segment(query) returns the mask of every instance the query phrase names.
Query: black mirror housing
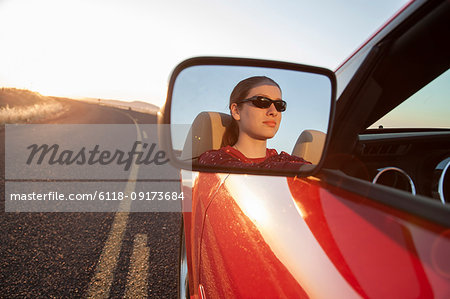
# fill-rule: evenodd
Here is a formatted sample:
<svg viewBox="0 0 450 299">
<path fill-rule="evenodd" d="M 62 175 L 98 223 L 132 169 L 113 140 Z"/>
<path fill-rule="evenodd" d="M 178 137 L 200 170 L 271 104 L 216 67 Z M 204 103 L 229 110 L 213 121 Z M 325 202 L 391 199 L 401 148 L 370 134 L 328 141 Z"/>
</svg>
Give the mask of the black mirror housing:
<svg viewBox="0 0 450 299">
<path fill-rule="evenodd" d="M 173 71 L 170 79 L 166 103 L 158 114 L 159 134 L 160 144 L 174 166 L 183 169 L 207 172 L 258 174 L 288 176 L 308 176 L 317 172 L 323 163 L 329 143 L 335 108 L 336 90 L 336 77 L 332 71 L 319 67 L 276 61 L 240 58 L 208 57 L 197 57 L 183 61 Z M 200 164 L 196 161 L 205 150 L 218 150 L 224 129 L 230 119 L 228 108 L 230 92 L 237 82 L 252 75 L 269 77 L 278 82 L 283 93 L 283 101 L 286 97 L 287 108 L 276 136 L 271 141 L 278 151 L 283 151 L 299 157 L 306 156 L 313 163 L 303 165 L 294 171 L 281 168 L 229 167 Z"/>
</svg>

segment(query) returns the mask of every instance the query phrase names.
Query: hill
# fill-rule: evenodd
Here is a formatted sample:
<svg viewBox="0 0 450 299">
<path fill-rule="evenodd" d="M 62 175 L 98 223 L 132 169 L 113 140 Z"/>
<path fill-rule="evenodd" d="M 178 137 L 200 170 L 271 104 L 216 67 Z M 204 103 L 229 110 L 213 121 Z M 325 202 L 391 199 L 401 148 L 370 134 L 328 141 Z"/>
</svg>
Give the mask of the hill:
<svg viewBox="0 0 450 299">
<path fill-rule="evenodd" d="M 146 102 L 134 100 L 130 102 L 117 100 L 105 99 L 84 98 L 80 100 L 92 103 L 96 103 L 102 105 L 110 106 L 114 107 L 128 110 L 129 109 L 133 109 L 131 110 L 147 113 L 155 114 L 161 109 L 157 106 Z"/>
<path fill-rule="evenodd" d="M 28 123 L 36 120 L 45 119 L 51 116 L 54 117 L 62 114 L 68 110 L 65 104 L 50 97 L 44 96 L 36 92 L 22 89 L 10 88 L 0 88 L 0 124 L 11 123 Z"/>
<path fill-rule="evenodd" d="M 22 89 L 10 88 L 0 88 L 0 107 L 8 107 L 10 108 L 22 106 L 28 106 L 36 104 L 40 104 L 44 102 L 50 102 L 53 100 L 48 97 L 43 96 L 39 93 L 27 90 Z"/>
<path fill-rule="evenodd" d="M 48 96 L 44 96 L 36 92 L 28 90 L 13 88 L 6 88 L 4 87 L 0 89 L 0 124 L 11 123 L 28 123 L 37 120 L 41 120 L 50 117 L 57 117 L 68 111 L 67 101 L 75 100 L 67 98 Z M 156 114 L 160 109 L 158 106 L 141 101 L 135 101 L 129 102 L 116 100 L 104 99 L 85 98 L 80 101 L 127 110 L 131 110 L 148 114 Z"/>
</svg>

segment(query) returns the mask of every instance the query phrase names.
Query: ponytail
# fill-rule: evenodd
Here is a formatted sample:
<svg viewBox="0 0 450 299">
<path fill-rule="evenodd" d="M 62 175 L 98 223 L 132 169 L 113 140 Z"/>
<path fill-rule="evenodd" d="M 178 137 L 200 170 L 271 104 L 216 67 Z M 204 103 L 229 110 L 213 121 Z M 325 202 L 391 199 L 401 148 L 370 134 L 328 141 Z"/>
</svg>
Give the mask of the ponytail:
<svg viewBox="0 0 450 299">
<path fill-rule="evenodd" d="M 229 146 L 233 146 L 237 142 L 239 135 L 239 127 L 237 122 L 232 116 L 232 119 L 229 125 L 227 126 L 223 136 L 222 141 L 221 147 Z"/>
</svg>

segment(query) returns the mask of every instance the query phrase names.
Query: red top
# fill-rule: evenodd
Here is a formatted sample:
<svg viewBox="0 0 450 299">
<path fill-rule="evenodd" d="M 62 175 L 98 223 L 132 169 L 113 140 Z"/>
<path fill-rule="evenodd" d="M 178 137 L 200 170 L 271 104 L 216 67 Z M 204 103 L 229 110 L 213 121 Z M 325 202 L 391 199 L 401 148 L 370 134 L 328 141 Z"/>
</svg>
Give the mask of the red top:
<svg viewBox="0 0 450 299">
<path fill-rule="evenodd" d="M 283 151 L 279 155 L 275 149 L 266 149 L 266 157 L 260 158 L 248 158 L 235 148 L 230 146 L 220 148 L 219 150 L 211 150 L 204 153 L 199 157 L 199 163 L 201 164 L 237 167 L 277 168 L 286 169 L 294 169 L 298 170 L 301 165 L 310 163 L 299 157 L 290 155 Z"/>
</svg>

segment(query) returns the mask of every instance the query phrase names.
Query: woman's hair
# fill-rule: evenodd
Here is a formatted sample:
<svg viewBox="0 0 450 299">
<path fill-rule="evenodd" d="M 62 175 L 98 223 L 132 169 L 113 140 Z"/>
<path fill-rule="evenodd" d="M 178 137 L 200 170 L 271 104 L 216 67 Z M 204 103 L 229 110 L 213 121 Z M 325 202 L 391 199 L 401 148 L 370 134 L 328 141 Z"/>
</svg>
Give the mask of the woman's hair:
<svg viewBox="0 0 450 299">
<path fill-rule="evenodd" d="M 280 86 L 273 80 L 267 77 L 263 76 L 253 76 L 255 77 L 250 77 L 239 82 L 234 88 L 230 96 L 229 109 L 230 107 L 230 115 L 231 113 L 231 105 L 242 99 L 246 99 L 250 90 L 255 87 L 263 85 L 270 85 L 278 87 L 281 90 Z M 238 141 L 239 133 L 239 127 L 237 121 L 232 117 L 231 124 L 227 127 L 222 139 L 222 147 L 228 145 L 232 146 Z"/>
</svg>

